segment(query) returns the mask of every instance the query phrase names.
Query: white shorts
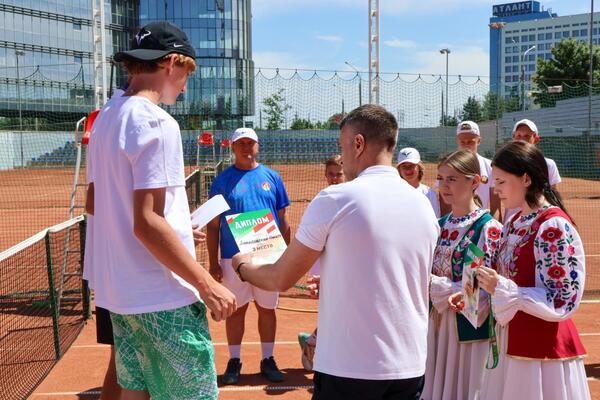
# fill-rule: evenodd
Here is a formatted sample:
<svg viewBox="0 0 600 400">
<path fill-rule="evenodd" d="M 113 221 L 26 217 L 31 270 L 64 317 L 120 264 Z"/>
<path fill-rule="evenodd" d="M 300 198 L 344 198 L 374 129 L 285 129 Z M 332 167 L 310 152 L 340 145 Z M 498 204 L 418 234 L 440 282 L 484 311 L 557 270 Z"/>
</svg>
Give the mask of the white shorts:
<svg viewBox="0 0 600 400">
<path fill-rule="evenodd" d="M 254 286 L 247 282 L 242 282 L 237 275 L 234 270 L 230 259 L 221 259 L 220 264 L 222 269 L 223 279 L 222 284 L 236 296 L 237 307 L 241 307 L 253 300 L 261 307 L 267 309 L 274 309 L 277 307 L 279 298 L 279 293 L 264 290 Z"/>
</svg>

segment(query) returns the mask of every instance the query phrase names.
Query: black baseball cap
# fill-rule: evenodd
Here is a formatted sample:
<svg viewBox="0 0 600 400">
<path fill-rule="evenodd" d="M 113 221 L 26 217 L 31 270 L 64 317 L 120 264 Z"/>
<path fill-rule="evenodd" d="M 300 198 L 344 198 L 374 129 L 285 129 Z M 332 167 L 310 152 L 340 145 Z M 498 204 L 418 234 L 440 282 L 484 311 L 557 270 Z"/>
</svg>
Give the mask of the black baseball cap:
<svg viewBox="0 0 600 400">
<path fill-rule="evenodd" d="M 195 59 L 195 51 L 188 39 L 186 34 L 178 27 L 171 23 L 166 21 L 159 21 L 150 23 L 141 28 L 131 42 L 131 50 L 116 53 L 113 57 L 115 61 L 120 62 L 128 58 L 146 61 L 151 61 L 159 59 L 169 54 L 174 53 L 185 55 Z"/>
</svg>

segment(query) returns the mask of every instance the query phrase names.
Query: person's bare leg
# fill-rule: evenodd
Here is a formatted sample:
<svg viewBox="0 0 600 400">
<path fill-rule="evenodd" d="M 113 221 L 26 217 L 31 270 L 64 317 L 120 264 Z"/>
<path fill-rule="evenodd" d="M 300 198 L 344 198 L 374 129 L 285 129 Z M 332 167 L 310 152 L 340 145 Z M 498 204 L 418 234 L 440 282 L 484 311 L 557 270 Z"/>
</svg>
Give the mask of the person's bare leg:
<svg viewBox="0 0 600 400">
<path fill-rule="evenodd" d="M 266 343 L 274 343 L 275 341 L 277 323 L 276 320 L 276 314 L 274 309 L 267 309 L 261 307 L 255 302 L 258 313 L 258 326 L 259 334 L 261 342 Z"/>
<path fill-rule="evenodd" d="M 118 383 L 116 371 L 115 357 L 115 353 L 114 346 L 111 346 L 111 355 L 108 366 L 105 376 L 101 392 L 100 400 L 110 400 L 119 399 L 122 390 Z"/>
<path fill-rule="evenodd" d="M 245 317 L 248 306 L 248 303 L 235 311 L 226 321 L 226 329 L 227 339 L 228 345 L 241 345 L 245 329 Z"/>
</svg>

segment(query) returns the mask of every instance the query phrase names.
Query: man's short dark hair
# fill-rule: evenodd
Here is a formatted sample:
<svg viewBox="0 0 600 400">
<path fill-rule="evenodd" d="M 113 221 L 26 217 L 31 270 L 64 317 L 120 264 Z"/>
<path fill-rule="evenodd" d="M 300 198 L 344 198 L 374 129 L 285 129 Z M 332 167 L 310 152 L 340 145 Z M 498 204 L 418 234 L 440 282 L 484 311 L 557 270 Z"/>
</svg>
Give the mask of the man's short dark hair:
<svg viewBox="0 0 600 400">
<path fill-rule="evenodd" d="M 372 104 L 367 104 L 358 107 L 345 116 L 340 125 L 341 130 L 345 125 L 350 126 L 365 137 L 365 142 L 375 142 L 386 146 L 387 151 L 392 151 L 396 148 L 398 129 L 397 122 L 394 116 L 384 108 L 380 106 Z"/>
</svg>

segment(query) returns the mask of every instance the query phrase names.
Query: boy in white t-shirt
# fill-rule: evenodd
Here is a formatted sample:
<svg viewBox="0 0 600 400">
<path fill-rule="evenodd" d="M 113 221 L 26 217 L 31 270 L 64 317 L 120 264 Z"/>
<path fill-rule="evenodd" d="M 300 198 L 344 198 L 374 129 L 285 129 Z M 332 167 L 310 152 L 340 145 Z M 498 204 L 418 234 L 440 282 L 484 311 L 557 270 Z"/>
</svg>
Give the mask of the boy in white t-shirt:
<svg viewBox="0 0 600 400">
<path fill-rule="evenodd" d="M 520 140 L 535 145 L 540 141 L 539 131 L 536 124 L 532 121 L 528 119 L 523 119 L 515 123 L 512 132 L 512 140 L 516 141 Z M 550 184 L 554 190 L 558 190 L 557 188 L 558 184 L 562 181 L 556 164 L 554 160 L 545 157 L 548 169 L 549 181 Z M 509 221 L 512 216 L 519 210 L 517 209 L 505 209 L 504 216 L 504 222 Z"/>
<path fill-rule="evenodd" d="M 224 320 L 236 310 L 235 297 L 196 262 L 192 230 L 186 193 L 181 136 L 177 122 L 157 104 L 173 105 L 185 88 L 189 74 L 195 70 L 195 53 L 186 36 L 178 27 L 166 22 L 146 24 L 136 35 L 130 51 L 115 54 L 114 61 L 121 62 L 130 76 L 130 85 L 124 95 L 111 98 L 97 117 L 90 140 L 88 156 L 94 167 L 88 190 L 89 207 L 95 217 L 90 237 L 92 256 L 85 274 L 95 294 L 95 304 L 109 310 L 113 326 L 118 382 L 123 389 L 122 398 L 216 399 L 218 395 L 213 351 L 206 316 L 206 306 L 215 320 Z"/>
<path fill-rule="evenodd" d="M 458 124 L 456 132 L 456 141 L 459 149 L 465 149 L 476 153 L 480 164 L 481 178 L 481 182 L 477 190 L 477 194 L 481 200 L 484 209 L 489 209 L 491 214 L 495 217 L 498 212 L 497 219 L 501 220 L 500 200 L 493 190 L 492 186 L 493 182 L 491 160 L 481 156 L 477 152 L 478 148 L 481 143 L 481 134 L 478 124 L 472 121 L 463 121 Z M 441 216 L 450 211 L 450 207 L 441 199 Z"/>
<path fill-rule="evenodd" d="M 424 175 L 424 167 L 417 149 L 408 147 L 400 150 L 398 154 L 397 163 L 396 167 L 401 177 L 411 185 L 427 197 L 435 213 L 437 218 L 441 218 L 440 211 L 440 205 L 438 195 L 434 190 L 421 182 Z"/>
</svg>

